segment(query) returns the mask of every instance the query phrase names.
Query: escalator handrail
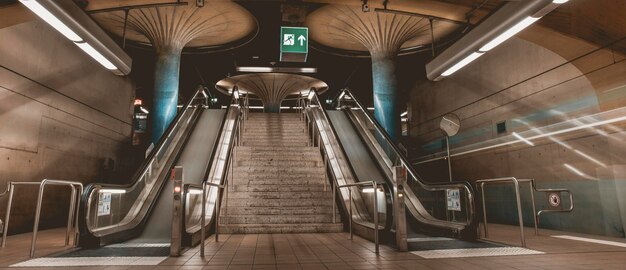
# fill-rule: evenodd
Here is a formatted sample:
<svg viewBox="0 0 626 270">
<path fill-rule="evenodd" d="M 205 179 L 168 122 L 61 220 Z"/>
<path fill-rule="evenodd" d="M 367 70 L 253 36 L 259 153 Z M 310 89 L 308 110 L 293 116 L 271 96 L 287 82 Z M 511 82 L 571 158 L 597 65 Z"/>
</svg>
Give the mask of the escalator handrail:
<svg viewBox="0 0 626 270">
<path fill-rule="evenodd" d="M 215 145 L 217 146 L 212 149 L 212 151 L 203 179 L 203 183 L 209 181 L 212 165 L 213 164 L 218 151 L 219 145 Z M 228 107 L 225 113 L 221 124 L 219 130 L 220 137 L 217 139 L 216 143 L 219 143 L 227 121 L 229 113 L 235 103 L 232 101 L 238 101 L 238 99 L 235 99 L 234 95 L 231 95 L 231 103 Z M 233 136 L 236 134 L 233 129 L 229 143 L 229 155 L 232 147 Z M 236 128 L 239 120 L 239 115 L 235 118 L 235 122 L 233 126 L 234 130 Z M 219 179 L 224 179 L 223 176 Z"/>
<path fill-rule="evenodd" d="M 232 101 L 240 101 L 237 99 L 235 99 L 234 95 L 231 95 L 231 102 L 228 107 L 224 115 L 218 132 L 219 136 L 216 141 L 215 147 L 213 147 L 212 151 L 201 185 L 197 185 L 187 184 L 190 186 L 196 188 L 203 188 L 210 181 L 211 171 L 220 145 L 218 145 L 222 138 L 222 134 L 227 121 L 229 115 L 229 111 L 233 108 L 233 104 L 234 105 L 240 106 Z M 236 129 L 239 128 L 238 126 L 240 119 L 240 112 L 235 118 L 228 147 L 228 151 L 226 155 L 228 160 L 232 154 L 232 150 L 234 142 L 234 136 L 237 134 Z M 228 170 L 224 169 L 221 176 L 222 183 L 219 184 L 221 185 L 225 184 L 226 174 Z M 230 165 L 230 161 L 227 161 L 225 164 L 226 169 Z M 206 208 L 206 205 L 202 206 Z"/>
<path fill-rule="evenodd" d="M 384 129 L 371 115 L 361 103 L 355 97 L 349 89 L 345 87 L 342 91 L 346 92 L 363 112 L 370 122 L 372 122 L 374 126 L 377 130 L 391 146 L 403 165 L 415 181 L 424 189 L 428 191 L 442 191 L 453 188 L 465 189 L 469 203 L 469 214 L 467 222 L 469 224 L 471 223 L 475 215 L 474 204 L 474 197 L 472 185 L 466 181 L 460 181 L 447 183 L 433 184 L 424 182 L 422 178 L 418 176 L 417 172 L 412 168 L 411 164 L 408 160 L 402 153 Z"/>
<path fill-rule="evenodd" d="M 137 184 L 139 180 L 146 174 L 149 167 L 156 155 L 163 147 L 166 141 L 172 134 L 175 128 L 180 122 L 182 117 L 192 104 L 205 89 L 200 85 L 194 94 L 184 105 L 182 111 L 179 112 L 164 133 L 167 136 L 161 136 L 157 144 L 157 147 L 151 151 L 149 155 L 144 160 L 137 171 L 133 176 L 131 182 L 127 184 L 115 184 L 95 183 L 91 183 L 86 186 L 82 194 L 81 207 L 84 211 L 80 211 L 83 216 L 81 219 L 81 227 L 85 228 L 85 233 L 92 234 L 86 223 L 86 218 L 90 211 L 91 203 L 90 198 L 93 190 L 97 188 L 102 189 L 103 187 L 117 189 L 127 189 L 132 187 Z"/>
<path fill-rule="evenodd" d="M 337 144 L 339 147 L 340 152 L 346 162 L 345 162 L 353 179 L 358 180 L 356 172 L 351 164 L 348 160 L 348 156 L 344 148 L 336 134 L 338 134 L 329 117 L 321 102 L 317 93 L 317 91 L 313 91 L 314 95 L 312 96 L 317 100 L 319 108 L 321 111 L 325 121 L 328 125 L 332 134 L 331 134 L 334 138 L 334 140 L 338 142 Z M 393 189 L 388 189 L 384 183 L 380 183 L 384 188 L 390 191 Z M 367 226 L 367 225 L 357 221 L 354 222 L 362 225 Z M 336 179 L 336 175 L 335 175 L 333 170 L 331 170 L 335 179 Z M 343 174 L 343 170 L 340 168 Z M 349 198 L 351 200 L 353 199 Z M 365 220 L 367 219 L 362 219 Z"/>
</svg>

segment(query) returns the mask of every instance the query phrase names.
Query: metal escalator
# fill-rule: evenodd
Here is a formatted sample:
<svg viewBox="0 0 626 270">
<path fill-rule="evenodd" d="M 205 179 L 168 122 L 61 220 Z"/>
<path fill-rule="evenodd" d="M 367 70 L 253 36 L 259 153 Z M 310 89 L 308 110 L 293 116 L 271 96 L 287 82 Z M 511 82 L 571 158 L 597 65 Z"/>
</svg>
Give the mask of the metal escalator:
<svg viewBox="0 0 626 270">
<path fill-rule="evenodd" d="M 323 152 L 334 152 L 330 156 L 336 156 L 340 162 L 329 163 L 330 170 L 339 186 L 347 182 L 357 183 L 367 181 L 374 181 L 383 185 L 378 202 L 385 201 L 387 205 L 378 207 L 378 216 L 386 218 L 379 229 L 383 236 L 389 236 L 382 241 L 395 242 L 398 247 L 407 246 L 407 242 L 411 242 L 411 237 L 427 235 L 455 237 L 470 240 L 477 239 L 477 222 L 475 218 L 473 190 L 469 183 L 461 182 L 438 184 L 427 183 L 417 175 L 404 155 L 381 127 L 351 93 L 346 88 L 337 101 L 337 110 L 325 110 L 316 94 L 309 95 L 307 113 L 317 127 Z M 370 239 L 374 227 L 367 223 L 371 220 L 371 208 L 370 211 L 357 211 L 353 216 L 354 222 L 369 230 L 356 230 L 358 234 Z M 448 190 L 459 190 L 462 211 L 448 211 L 446 194 Z M 372 195 L 363 189 L 353 188 L 352 197 L 353 206 L 367 208 L 367 197 Z M 348 209 L 349 195 L 341 192 L 343 208 Z M 332 166 L 342 166 L 350 169 L 336 170 Z M 404 219 L 404 210 L 408 213 Z"/>
<path fill-rule="evenodd" d="M 236 104 L 229 106 L 227 110 L 219 109 L 208 109 L 205 89 L 201 87 L 183 107 L 154 149 L 140 166 L 129 185 L 115 185 L 96 183 L 87 186 L 83 194 L 80 230 L 80 245 L 84 247 L 99 247 L 115 243 L 133 243 L 169 245 L 175 234 L 180 234 L 187 239 L 201 230 L 194 222 L 194 214 L 201 208 L 201 200 L 192 198 L 194 193 L 187 189 L 183 192 L 174 188 L 174 181 L 170 181 L 172 167 L 183 166 L 183 180 L 185 185 L 201 185 L 207 180 L 211 170 L 220 169 L 215 166 L 218 149 L 226 136 L 231 136 L 234 126 L 224 124 L 232 122 L 233 117 L 237 118 L 239 110 Z M 176 211 L 183 214 L 186 226 L 179 232 L 172 230 Z M 174 204 L 176 192 L 180 194 L 184 202 L 184 209 L 179 209 Z M 216 201 L 215 194 L 208 192 L 208 201 Z"/>
</svg>

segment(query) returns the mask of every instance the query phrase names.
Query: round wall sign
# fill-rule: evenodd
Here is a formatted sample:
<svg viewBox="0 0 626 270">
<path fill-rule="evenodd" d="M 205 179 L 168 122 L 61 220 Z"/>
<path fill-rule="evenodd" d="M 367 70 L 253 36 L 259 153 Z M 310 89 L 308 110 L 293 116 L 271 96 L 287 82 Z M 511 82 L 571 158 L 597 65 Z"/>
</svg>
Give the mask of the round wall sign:
<svg viewBox="0 0 626 270">
<path fill-rule="evenodd" d="M 556 193 L 550 193 L 548 197 L 549 203 L 552 207 L 556 207 L 560 206 L 561 201 L 560 194 Z"/>
</svg>

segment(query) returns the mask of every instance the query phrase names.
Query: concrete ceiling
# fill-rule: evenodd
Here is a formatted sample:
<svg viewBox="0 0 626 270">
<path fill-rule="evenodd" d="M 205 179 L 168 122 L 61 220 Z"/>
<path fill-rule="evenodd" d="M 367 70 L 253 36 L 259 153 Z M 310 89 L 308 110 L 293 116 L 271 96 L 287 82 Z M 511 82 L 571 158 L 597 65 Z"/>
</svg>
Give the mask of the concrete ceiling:
<svg viewBox="0 0 626 270">
<path fill-rule="evenodd" d="M 363 13 L 360 6 L 331 4 L 321 7 L 307 16 L 306 23 L 310 30 L 311 39 L 325 46 L 343 50 L 358 51 L 368 51 L 372 53 L 382 50 L 397 51 L 401 49 L 426 46 L 432 43 L 430 23 L 428 18 L 372 11 Z M 449 35 L 463 27 L 461 24 L 446 21 L 436 20 L 433 23 L 433 29 L 435 42 Z M 428 10 L 420 10 L 422 14 Z"/>
<path fill-rule="evenodd" d="M 246 9 L 232 1 L 206 1 L 204 8 L 198 8 L 192 3 L 180 6 L 170 6 L 130 9 L 128 16 L 128 26 L 126 34 L 127 39 L 143 44 L 164 43 L 158 39 L 181 39 L 185 47 L 197 48 L 202 47 L 211 47 L 234 42 L 248 36 L 257 29 L 256 20 Z M 124 10 L 93 13 L 92 17 L 106 30 L 121 38 L 124 28 Z M 139 0 L 123 1 L 90 0 L 86 10 L 110 9 L 125 5 L 141 5 L 152 4 L 159 1 Z"/>
</svg>

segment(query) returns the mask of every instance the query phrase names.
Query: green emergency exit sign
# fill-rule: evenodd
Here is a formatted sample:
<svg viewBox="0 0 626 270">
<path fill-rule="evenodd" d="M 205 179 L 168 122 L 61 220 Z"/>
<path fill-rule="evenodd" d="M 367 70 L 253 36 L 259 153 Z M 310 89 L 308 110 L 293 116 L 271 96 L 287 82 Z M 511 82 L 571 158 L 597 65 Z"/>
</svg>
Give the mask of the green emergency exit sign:
<svg viewBox="0 0 626 270">
<path fill-rule="evenodd" d="M 281 54 L 280 61 L 287 62 L 306 62 L 308 51 L 308 27 L 281 27 L 281 38 L 280 42 Z"/>
</svg>

